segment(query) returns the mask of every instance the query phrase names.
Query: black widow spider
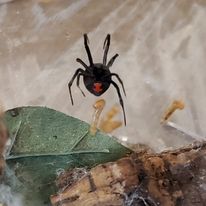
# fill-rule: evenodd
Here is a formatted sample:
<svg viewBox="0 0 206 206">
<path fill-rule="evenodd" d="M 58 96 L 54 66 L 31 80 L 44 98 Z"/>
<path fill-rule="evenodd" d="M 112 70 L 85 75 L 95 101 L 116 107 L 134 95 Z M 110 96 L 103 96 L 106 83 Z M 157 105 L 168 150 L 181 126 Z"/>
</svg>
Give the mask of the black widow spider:
<svg viewBox="0 0 206 206">
<path fill-rule="evenodd" d="M 121 85 L 124 93 L 126 97 L 126 95 L 123 83 L 118 74 L 114 73 L 111 73 L 109 69 L 113 64 L 113 63 L 118 56 L 118 54 L 116 54 L 110 59 L 108 63 L 107 62 L 107 56 L 110 44 L 110 34 L 107 34 L 103 47 L 104 50 L 103 63 L 93 63 L 93 61 L 91 53 L 88 45 L 89 41 L 87 34 L 84 34 L 84 44 L 88 57 L 90 65 L 88 67 L 81 59 L 77 58 L 76 61 L 80 63 L 85 69 L 85 70 L 78 68 L 74 74 L 72 78 L 68 84 L 69 91 L 72 105 L 73 105 L 73 99 L 71 91 L 71 87 L 76 77 L 77 77 L 77 86 L 80 90 L 83 95 L 84 96 L 85 96 L 84 92 L 82 90 L 79 85 L 80 81 L 80 77 L 83 76 L 83 78 L 84 84 L 88 91 L 95 95 L 95 96 L 99 96 L 102 95 L 109 87 L 111 83 L 116 89 L 119 99 L 120 104 L 122 108 L 124 117 L 124 122 L 126 126 L 126 117 L 125 113 L 123 100 L 118 86 L 112 79 L 113 76 L 117 78 L 117 79 Z"/>
</svg>

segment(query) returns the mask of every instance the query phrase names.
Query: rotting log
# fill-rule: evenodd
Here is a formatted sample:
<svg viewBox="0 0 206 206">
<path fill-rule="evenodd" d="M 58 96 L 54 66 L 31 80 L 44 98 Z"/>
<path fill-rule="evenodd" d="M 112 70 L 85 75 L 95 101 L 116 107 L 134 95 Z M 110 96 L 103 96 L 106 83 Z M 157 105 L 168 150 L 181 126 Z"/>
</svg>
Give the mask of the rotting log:
<svg viewBox="0 0 206 206">
<path fill-rule="evenodd" d="M 206 205 L 206 142 L 196 142 L 186 147 L 171 151 L 166 151 L 158 154 L 147 152 L 134 153 L 127 157 L 120 159 L 117 161 L 99 165 L 88 171 L 83 171 L 75 169 L 68 171 L 58 177 L 57 181 L 59 188 L 58 194 L 51 196 L 51 201 L 53 206 L 110 206 L 119 206 L 123 205 L 134 206 L 155 206 L 159 205 L 166 206 L 202 206 Z"/>
</svg>

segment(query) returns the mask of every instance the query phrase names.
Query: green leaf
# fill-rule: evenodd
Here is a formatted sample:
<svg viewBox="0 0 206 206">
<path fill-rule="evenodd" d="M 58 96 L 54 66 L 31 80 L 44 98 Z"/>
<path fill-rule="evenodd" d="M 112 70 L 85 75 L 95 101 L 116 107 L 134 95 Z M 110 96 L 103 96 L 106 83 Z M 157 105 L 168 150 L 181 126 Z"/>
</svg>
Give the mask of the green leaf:
<svg viewBox="0 0 206 206">
<path fill-rule="evenodd" d="M 116 160 L 131 152 L 130 150 L 121 145 L 113 138 L 103 133 L 97 132 L 96 136 L 92 136 L 88 133 L 89 125 L 82 121 L 59 112 L 45 107 L 21 107 L 6 111 L 5 120 L 8 127 L 11 139 L 11 147 L 8 149 L 6 158 L 9 166 L 15 173 L 20 183 L 12 187 L 16 190 L 24 194 L 25 200 L 25 205 L 33 206 L 34 205 L 49 205 L 49 196 L 56 192 L 55 181 L 56 175 L 62 170 L 75 167 L 91 167 L 98 164 Z"/>
</svg>

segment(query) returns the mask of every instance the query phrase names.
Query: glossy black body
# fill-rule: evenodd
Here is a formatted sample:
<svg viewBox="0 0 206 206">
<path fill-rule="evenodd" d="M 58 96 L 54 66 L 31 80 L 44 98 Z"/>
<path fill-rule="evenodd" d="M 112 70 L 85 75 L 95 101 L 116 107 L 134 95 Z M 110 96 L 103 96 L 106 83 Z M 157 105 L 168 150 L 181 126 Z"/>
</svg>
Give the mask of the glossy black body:
<svg viewBox="0 0 206 206">
<path fill-rule="evenodd" d="M 83 78 L 84 84 L 88 91 L 95 95 L 96 96 L 100 96 L 108 89 L 110 85 L 111 78 L 110 74 L 112 73 L 103 65 L 98 63 L 93 65 L 93 72 L 92 76 L 88 75 L 83 76 Z M 98 92 L 97 93 L 94 89 L 94 85 L 95 83 L 99 83 L 103 85 L 101 86 L 102 90 Z"/>
</svg>

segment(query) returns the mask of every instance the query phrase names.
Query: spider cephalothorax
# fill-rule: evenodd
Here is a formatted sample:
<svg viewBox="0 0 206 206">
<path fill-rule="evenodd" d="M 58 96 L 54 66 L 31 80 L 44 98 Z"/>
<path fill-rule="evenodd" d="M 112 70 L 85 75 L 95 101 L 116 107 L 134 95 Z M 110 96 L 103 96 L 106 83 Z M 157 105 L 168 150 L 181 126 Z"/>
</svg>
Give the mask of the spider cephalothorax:
<svg viewBox="0 0 206 206">
<path fill-rule="evenodd" d="M 85 86 L 89 92 L 95 95 L 95 96 L 99 96 L 103 94 L 109 87 L 112 84 L 115 88 L 116 89 L 123 112 L 125 125 L 126 125 L 126 118 L 123 101 L 118 85 L 112 80 L 112 77 L 116 77 L 120 84 L 121 84 L 124 94 L 126 95 L 123 83 L 118 74 L 114 73 L 111 73 L 109 69 L 113 64 L 113 63 L 118 56 L 118 54 L 116 54 L 110 59 L 108 63 L 107 62 L 107 56 L 110 44 L 110 34 L 108 34 L 104 42 L 103 50 L 104 49 L 103 63 L 93 63 L 93 61 L 90 50 L 88 44 L 88 39 L 87 34 L 84 34 L 84 43 L 85 47 L 88 57 L 90 65 L 89 66 L 80 59 L 78 58 L 75 60 L 78 62 L 85 68 L 85 70 L 78 68 L 72 78 L 68 84 L 72 106 L 73 104 L 73 100 L 71 91 L 71 87 L 76 77 L 77 77 L 77 86 L 85 97 L 84 93 L 81 89 L 79 85 L 80 81 L 80 77 L 83 76 L 83 79 Z"/>
</svg>

